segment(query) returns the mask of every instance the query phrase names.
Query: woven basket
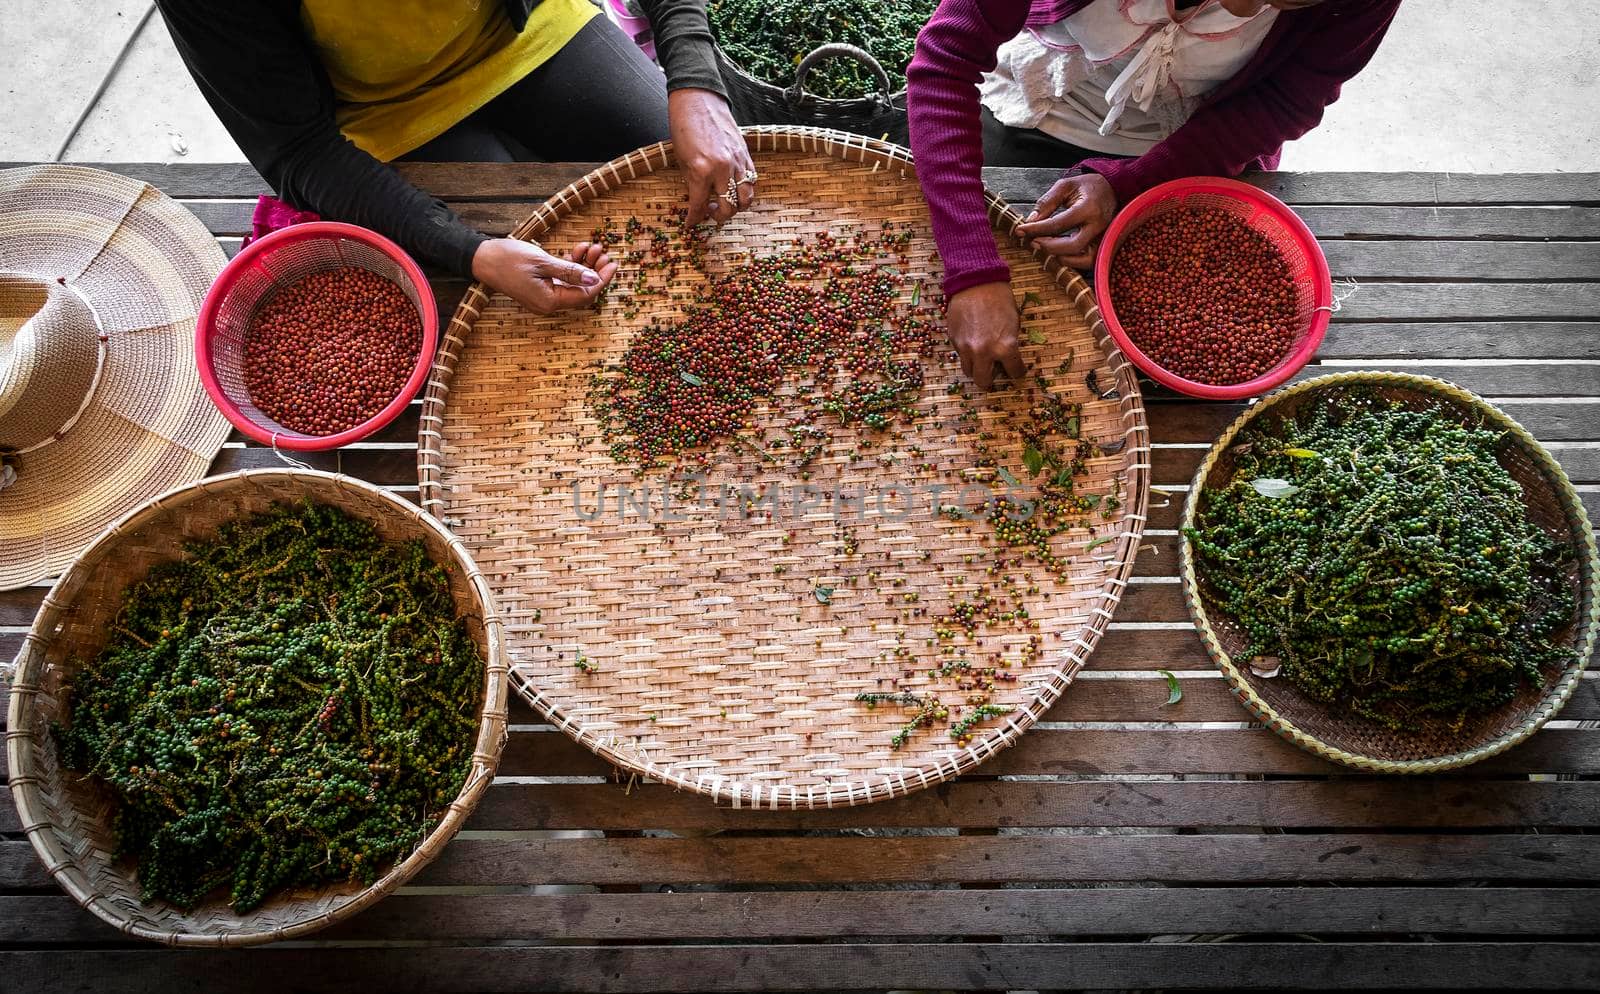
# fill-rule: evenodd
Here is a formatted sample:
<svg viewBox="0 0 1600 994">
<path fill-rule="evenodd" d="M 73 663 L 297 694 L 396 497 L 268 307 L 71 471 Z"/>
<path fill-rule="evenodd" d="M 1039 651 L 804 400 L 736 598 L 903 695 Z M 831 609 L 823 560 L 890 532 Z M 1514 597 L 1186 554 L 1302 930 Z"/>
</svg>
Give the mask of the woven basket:
<svg viewBox="0 0 1600 994">
<path fill-rule="evenodd" d="M 84 907 L 124 933 L 172 945 L 204 947 L 237 946 L 303 936 L 359 912 L 403 884 L 434 858 L 461 826 L 490 783 L 505 739 L 507 690 L 502 637 L 490 590 L 463 545 L 420 509 L 357 479 L 312 471 L 272 469 L 209 478 L 159 496 L 110 526 L 64 573 L 49 592 L 18 656 L 9 707 L 7 747 L 11 786 L 20 821 L 53 878 Z M 115 800 L 107 788 L 60 768 L 50 725 L 67 717 L 63 686 L 69 684 L 75 661 L 97 656 L 125 589 L 158 564 L 182 557 L 184 543 L 210 537 L 228 520 L 307 496 L 372 523 L 386 541 L 422 540 L 434 561 L 453 563 L 452 594 L 486 661 L 486 678 L 473 766 L 459 795 L 424 843 L 369 886 L 353 883 L 280 892 L 246 915 L 235 914 L 223 894 L 186 912 L 163 902 L 142 903 L 132 862 L 113 861 Z"/>
<path fill-rule="evenodd" d="M 796 66 L 795 81 L 784 88 L 755 77 L 727 55 L 720 46 L 714 46 L 720 75 L 729 92 L 730 106 L 738 123 L 745 125 L 791 125 L 838 129 L 870 137 L 905 142 L 908 134 L 906 92 L 903 81 L 897 90 L 880 63 L 869 52 L 854 45 L 836 43 L 820 46 L 805 56 Z M 879 81 L 879 92 L 864 97 L 844 99 L 819 97 L 806 91 L 804 85 L 809 72 L 820 62 L 832 58 L 848 58 L 865 64 Z"/>
<path fill-rule="evenodd" d="M 1232 619 L 1218 611 L 1186 541 L 1181 544 L 1181 574 L 1187 603 L 1207 649 L 1236 696 L 1259 721 L 1291 742 L 1326 759 L 1363 770 L 1382 773 L 1428 773 L 1464 766 L 1503 752 L 1532 735 L 1563 706 L 1574 691 L 1594 647 L 1600 616 L 1600 560 L 1585 509 L 1565 474 L 1547 450 L 1510 417 L 1464 389 L 1434 378 L 1397 373 L 1355 372 L 1316 377 L 1270 395 L 1239 417 L 1218 439 L 1197 471 L 1183 514 L 1183 528 L 1194 526 L 1200 493 L 1208 488 L 1225 486 L 1234 474 L 1233 438 L 1266 414 L 1287 418 L 1309 401 L 1336 398 L 1354 389 L 1414 407 L 1433 406 L 1458 413 L 1463 420 L 1504 430 L 1498 459 L 1523 488 L 1530 519 L 1578 551 L 1569 576 L 1578 604 L 1574 622 L 1561 637 L 1577 653 L 1574 663 L 1562 671 L 1549 673 L 1542 686 L 1524 688 L 1511 702 L 1471 720 L 1461 731 L 1451 731 L 1443 721 L 1410 731 L 1396 731 L 1305 697 L 1285 678 L 1262 678 L 1237 656 L 1249 641 Z"/>
<path fill-rule="evenodd" d="M 1126 447 L 1091 459 L 1079 489 L 1118 497 L 1120 509 L 1064 539 L 1070 569 L 1063 580 L 1044 572 L 1028 605 L 1044 650 L 994 700 L 1011 714 L 984 722 L 963 747 L 941 726 L 923 730 L 897 751 L 889 742 L 906 718 L 899 706 L 864 707 L 857 693 L 920 689 L 961 701 L 949 685 L 903 674 L 928 662 L 933 619 L 984 585 L 996 543 L 987 523 L 949 520 L 921 500 L 900 522 L 872 516 L 855 528 L 856 551 L 828 511 L 763 519 L 709 511 L 673 522 L 658 508 L 651 520 L 579 513 L 573 492 L 588 506 L 601 485 L 639 487 L 631 468 L 613 461 L 586 393 L 601 364 L 619 357 L 640 327 L 677 320 L 699 273 L 646 273 L 666 294 L 630 299 L 631 268 L 599 309 L 542 318 L 474 285 L 446 329 L 421 413 L 419 469 L 423 503 L 468 544 L 489 579 L 506 625 L 514 686 L 554 724 L 622 769 L 740 806 L 802 807 L 856 804 L 900 795 L 970 770 L 1040 719 L 1064 690 L 1106 629 L 1133 565 L 1148 496 L 1149 436 L 1134 372 L 1107 339 L 1085 282 L 1072 271 L 1050 269 L 1004 234 L 996 234 L 1026 309 L 1024 357 L 1082 409 L 1081 436 Z M 727 224 L 709 242 L 705 264 L 715 273 L 811 234 L 906 225 L 914 234 L 903 273 L 932 297 L 941 279 L 926 208 L 906 151 L 837 132 L 762 127 L 745 133 L 762 178 L 758 205 Z M 915 424 L 899 426 L 898 452 L 918 443 L 924 455 L 895 462 L 852 460 L 848 433 L 807 471 L 819 492 L 860 494 L 910 488 L 950 467 L 971 468 L 978 435 L 1030 410 L 1023 390 L 1010 389 L 970 402 L 949 390 L 966 383 L 951 352 L 923 364 L 927 378 Z M 557 194 L 514 233 L 561 248 L 633 216 L 649 222 L 682 205 L 683 182 L 664 143 L 612 162 Z M 785 506 L 797 483 L 748 447 L 726 445 L 704 486 L 777 487 Z M 992 443 L 1005 465 L 1022 474 L 1021 441 L 1009 435 Z M 1010 233 L 1021 218 L 990 196 L 990 217 L 999 233 Z M 982 643 L 987 651 L 1015 654 L 1020 636 L 1007 634 Z M 1089 374 L 1121 395 L 1098 400 L 1087 387 Z M 926 617 L 904 620 L 906 597 L 914 595 Z M 903 643 L 918 662 L 884 662 Z M 958 423 L 964 405 L 982 403 L 972 422 Z M 813 595 L 821 585 L 832 588 L 831 603 Z"/>
</svg>

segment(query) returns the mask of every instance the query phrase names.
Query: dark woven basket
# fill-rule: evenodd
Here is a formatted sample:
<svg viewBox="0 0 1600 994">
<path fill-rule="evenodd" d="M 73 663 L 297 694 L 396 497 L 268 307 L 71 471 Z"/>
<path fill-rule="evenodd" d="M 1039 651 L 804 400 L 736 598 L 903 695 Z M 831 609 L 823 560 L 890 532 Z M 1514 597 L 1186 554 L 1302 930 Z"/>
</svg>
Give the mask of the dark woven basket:
<svg viewBox="0 0 1600 994">
<path fill-rule="evenodd" d="M 1262 418 L 1291 418 L 1304 403 L 1342 397 L 1350 405 L 1381 399 L 1456 413 L 1463 421 L 1503 431 L 1497 458 L 1523 488 L 1529 518 L 1577 553 L 1565 576 L 1579 604 L 1571 623 L 1553 639 L 1575 651 L 1574 662 L 1562 671 L 1547 671 L 1543 685 L 1525 687 L 1510 703 L 1471 719 L 1458 731 L 1439 718 L 1415 730 L 1399 731 L 1310 699 L 1286 679 L 1258 676 L 1241 655 L 1250 641 L 1233 619 L 1221 612 L 1185 540 L 1180 546 L 1181 572 L 1187 604 L 1208 651 L 1236 695 L 1255 717 L 1288 740 L 1326 759 L 1373 772 L 1424 773 L 1468 765 L 1505 750 L 1529 737 L 1569 699 L 1593 650 L 1600 617 L 1600 559 L 1583 504 L 1556 460 L 1517 422 L 1468 391 L 1433 378 L 1403 374 L 1354 372 L 1319 377 L 1273 393 L 1239 417 L 1219 438 L 1197 472 L 1183 514 L 1182 527 L 1194 526 L 1201 491 L 1225 486 L 1235 475 L 1235 436 Z"/>
<path fill-rule="evenodd" d="M 835 42 L 818 47 L 798 62 L 794 82 L 785 89 L 757 78 L 731 59 L 720 46 L 714 46 L 722 79 L 729 92 L 730 106 L 736 119 L 741 125 L 794 125 L 826 127 L 905 144 L 908 134 L 904 80 L 898 90 L 874 55 L 856 46 Z M 805 91 L 804 83 L 811 70 L 822 61 L 836 57 L 851 58 L 864 64 L 878 78 L 879 92 L 866 97 L 847 99 L 823 98 Z"/>
</svg>

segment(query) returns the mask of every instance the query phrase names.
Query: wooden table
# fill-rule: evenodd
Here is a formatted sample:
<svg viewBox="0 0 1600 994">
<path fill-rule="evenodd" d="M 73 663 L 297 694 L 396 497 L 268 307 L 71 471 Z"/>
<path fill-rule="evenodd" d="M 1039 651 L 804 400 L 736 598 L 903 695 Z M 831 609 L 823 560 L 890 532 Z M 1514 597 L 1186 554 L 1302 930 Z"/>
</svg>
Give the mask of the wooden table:
<svg viewBox="0 0 1600 994">
<path fill-rule="evenodd" d="M 807 813 L 733 811 L 654 785 L 617 782 L 608 767 L 519 705 L 497 782 L 465 831 L 412 886 L 313 941 L 239 952 L 176 952 L 125 941 L 55 889 L 23 837 L 7 794 L 0 809 L 0 990 L 321 991 L 720 990 L 1200 988 L 1600 987 L 1600 681 L 1591 673 L 1558 720 L 1518 749 L 1455 776 L 1396 780 L 1344 773 L 1251 726 L 1205 658 L 1179 598 L 1174 527 L 1185 487 L 1205 447 L 1240 407 L 1149 396 L 1156 482 L 1175 496 L 1154 499 L 1148 550 L 1106 639 L 1048 720 L 973 776 L 885 804 Z M 1321 239 L 1334 273 L 1362 284 L 1336 316 L 1313 373 L 1338 368 L 1393 368 L 1442 376 L 1492 399 L 1552 448 L 1600 521 L 1600 175 L 1280 174 L 1256 180 L 1295 206 Z M 582 166 L 411 166 L 409 174 L 486 231 L 508 230 Z M 150 181 L 186 202 L 233 251 L 263 183 L 245 166 L 111 166 Z M 415 497 L 415 409 L 376 439 L 310 460 Z M 46 588 L 0 594 L 0 657 L 12 656 Z M 1052 177 L 1044 171 L 994 170 L 990 184 L 1015 201 L 1036 198 Z M 215 463 L 216 472 L 276 464 L 272 453 L 234 438 Z M 441 313 L 450 314 L 465 284 L 436 279 Z M 1168 708 L 1161 667 L 1182 677 L 1183 702 Z"/>
</svg>

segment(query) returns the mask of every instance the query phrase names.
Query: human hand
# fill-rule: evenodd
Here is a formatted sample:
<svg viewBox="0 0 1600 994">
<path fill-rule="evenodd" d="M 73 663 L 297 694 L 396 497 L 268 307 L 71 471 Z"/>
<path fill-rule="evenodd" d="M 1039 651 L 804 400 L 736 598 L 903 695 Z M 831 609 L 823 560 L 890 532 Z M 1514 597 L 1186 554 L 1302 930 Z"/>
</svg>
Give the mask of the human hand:
<svg viewBox="0 0 1600 994">
<path fill-rule="evenodd" d="M 948 302 L 946 321 L 948 334 L 959 355 L 963 371 L 983 390 L 992 389 L 996 363 L 1002 366 L 1013 383 L 1020 383 L 1027 374 L 1020 352 L 1020 324 L 1015 300 L 1009 282 L 993 282 L 967 288 L 953 295 Z"/>
<path fill-rule="evenodd" d="M 1100 238 L 1118 210 L 1117 196 L 1107 180 L 1097 173 L 1084 173 L 1059 179 L 1040 200 L 1025 222 L 1017 227 L 1017 233 L 1030 240 L 1031 245 L 1061 259 L 1065 264 L 1078 269 L 1089 269 L 1093 264 Z"/>
<path fill-rule="evenodd" d="M 592 303 L 610 283 L 618 268 L 601 245 L 580 241 L 565 259 L 551 254 L 538 245 L 511 238 L 499 238 L 481 243 L 472 258 L 472 273 L 474 278 L 511 297 L 535 313 L 546 315 Z"/>
<path fill-rule="evenodd" d="M 671 91 L 668 96 L 670 129 L 680 167 L 684 173 L 688 190 L 688 222 L 693 225 L 710 218 L 720 224 L 754 204 L 756 188 L 754 180 L 748 178 L 756 172 L 745 141 L 725 101 L 719 94 L 704 89 L 682 88 Z M 737 191 L 737 204 L 726 198 L 731 184 Z"/>
</svg>

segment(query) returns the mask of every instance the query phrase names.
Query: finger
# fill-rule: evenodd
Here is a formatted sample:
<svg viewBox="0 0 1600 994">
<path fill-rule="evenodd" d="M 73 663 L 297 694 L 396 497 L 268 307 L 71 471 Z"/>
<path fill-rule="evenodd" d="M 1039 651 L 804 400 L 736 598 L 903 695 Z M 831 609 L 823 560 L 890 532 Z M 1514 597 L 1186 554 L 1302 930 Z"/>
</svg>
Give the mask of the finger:
<svg viewBox="0 0 1600 994">
<path fill-rule="evenodd" d="M 1101 230 L 1086 223 L 1070 235 L 1054 238 L 1039 238 L 1034 240 L 1034 247 L 1053 255 L 1062 257 L 1081 256 L 1100 238 Z"/>
<path fill-rule="evenodd" d="M 1035 221 L 1019 225 L 1016 232 L 1026 237 L 1033 237 L 1041 235 L 1063 235 L 1071 229 L 1082 226 L 1091 221 L 1095 211 L 1094 205 L 1087 200 L 1080 200 L 1070 204 L 1063 210 Z"/>
<path fill-rule="evenodd" d="M 603 286 L 597 283 L 596 287 L 580 287 L 556 285 L 552 287 L 548 305 L 551 312 L 570 309 L 584 306 L 591 302 Z"/>
<path fill-rule="evenodd" d="M 962 371 L 969 379 L 973 377 L 974 368 L 972 358 L 968 350 L 964 349 L 958 348 L 957 353 Z"/>
<path fill-rule="evenodd" d="M 1062 257 L 1062 262 L 1067 265 L 1080 270 L 1087 270 L 1092 268 L 1098 253 L 1100 241 L 1096 240 L 1088 246 L 1086 251 L 1078 254 Z"/>
<path fill-rule="evenodd" d="M 598 274 L 580 263 L 551 256 L 531 262 L 530 267 L 534 275 L 548 279 L 559 280 L 574 287 L 594 286 L 599 280 Z"/>
<path fill-rule="evenodd" d="M 597 243 L 580 243 L 579 247 L 575 248 L 573 254 L 573 261 L 577 262 L 592 270 L 598 271 L 601 265 L 601 260 L 607 256 L 604 247 Z"/>
<path fill-rule="evenodd" d="M 585 288 L 583 292 L 587 300 L 591 302 L 597 299 L 606 289 L 610 285 L 618 270 L 619 263 L 607 261 L 601 263 L 598 272 L 601 281 L 594 286 Z"/>
<path fill-rule="evenodd" d="M 994 359 L 986 354 L 973 356 L 972 364 L 972 377 L 977 386 L 984 391 L 991 390 L 993 386 L 994 372 Z"/>
<path fill-rule="evenodd" d="M 1000 361 L 1013 385 L 1020 385 L 1026 380 L 1026 365 L 1021 356 L 1019 346 L 1016 342 L 1012 342 L 1009 347 L 1000 357 Z"/>
<path fill-rule="evenodd" d="M 1069 199 L 1076 191 L 1075 187 L 1070 178 L 1063 178 L 1052 185 L 1046 193 L 1036 204 L 1034 209 L 1024 221 L 1031 222 L 1053 215 L 1059 208 L 1061 204 Z"/>
<path fill-rule="evenodd" d="M 729 188 L 728 180 L 724 180 L 713 192 L 713 201 L 710 211 L 710 215 L 719 225 L 729 220 L 738 212 L 737 197 L 734 202 L 730 202 L 726 195 Z"/>
<path fill-rule="evenodd" d="M 690 226 L 698 224 L 706 219 L 708 204 L 712 196 L 710 176 L 703 174 L 691 174 L 687 177 L 688 197 L 688 212 L 687 221 Z"/>
</svg>

